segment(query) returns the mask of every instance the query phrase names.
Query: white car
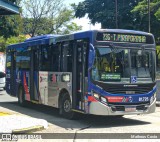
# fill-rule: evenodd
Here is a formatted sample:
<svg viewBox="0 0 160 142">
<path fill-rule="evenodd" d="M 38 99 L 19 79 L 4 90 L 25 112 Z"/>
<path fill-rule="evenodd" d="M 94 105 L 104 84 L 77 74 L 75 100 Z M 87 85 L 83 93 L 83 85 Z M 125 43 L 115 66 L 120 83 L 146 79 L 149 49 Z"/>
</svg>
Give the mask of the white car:
<svg viewBox="0 0 160 142">
<path fill-rule="evenodd" d="M 5 84 L 6 80 L 5 77 L 5 73 L 1 72 L 0 73 L 0 88 L 6 89 L 5 88 L 5 86 L 6 82 Z"/>
<path fill-rule="evenodd" d="M 5 76 L 6 78 L 5 69 L 6 57 L 5 53 L 1 52 L 0 53 L 0 88 L 6 89 L 5 88 L 6 80 Z"/>
</svg>

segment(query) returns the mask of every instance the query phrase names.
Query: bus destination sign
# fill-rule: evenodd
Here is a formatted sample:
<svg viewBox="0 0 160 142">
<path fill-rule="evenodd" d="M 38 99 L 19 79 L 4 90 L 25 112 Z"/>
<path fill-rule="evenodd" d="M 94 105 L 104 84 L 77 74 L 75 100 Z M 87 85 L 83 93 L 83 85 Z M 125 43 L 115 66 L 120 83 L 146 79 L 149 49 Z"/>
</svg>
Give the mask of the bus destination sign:
<svg viewBox="0 0 160 142">
<path fill-rule="evenodd" d="M 139 43 L 147 43 L 147 36 L 143 35 L 126 34 L 118 33 L 98 33 L 96 39 L 98 41 L 105 41 L 120 42 L 124 42 Z"/>
</svg>

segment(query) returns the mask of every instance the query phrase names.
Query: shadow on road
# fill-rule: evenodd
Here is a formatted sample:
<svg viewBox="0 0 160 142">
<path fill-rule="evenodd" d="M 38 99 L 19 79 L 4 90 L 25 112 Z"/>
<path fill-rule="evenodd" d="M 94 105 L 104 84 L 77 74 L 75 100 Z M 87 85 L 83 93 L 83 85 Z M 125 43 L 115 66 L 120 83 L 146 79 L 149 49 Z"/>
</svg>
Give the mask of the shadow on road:
<svg viewBox="0 0 160 142">
<path fill-rule="evenodd" d="M 85 126 L 89 126 L 91 128 L 107 128 L 123 126 L 128 126 L 143 125 L 150 124 L 150 122 L 137 120 L 134 120 L 135 117 L 131 118 L 123 118 L 125 117 L 120 118 L 103 116 L 83 115 L 82 119 L 78 120 L 68 120 L 61 117 L 58 112 L 58 109 L 53 108 L 51 107 L 40 105 L 31 104 L 29 103 L 27 107 L 20 107 L 17 102 L 0 102 L 0 106 L 6 108 L 23 114 L 29 116 L 36 118 L 44 119 L 53 124 L 66 129 L 81 129 L 87 127 Z"/>
</svg>

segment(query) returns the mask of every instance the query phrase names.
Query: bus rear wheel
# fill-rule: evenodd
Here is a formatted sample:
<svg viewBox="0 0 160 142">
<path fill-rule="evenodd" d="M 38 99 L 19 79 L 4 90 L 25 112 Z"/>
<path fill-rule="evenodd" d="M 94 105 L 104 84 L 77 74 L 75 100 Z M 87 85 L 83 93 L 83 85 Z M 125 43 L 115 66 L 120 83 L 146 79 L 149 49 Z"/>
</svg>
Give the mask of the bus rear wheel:
<svg viewBox="0 0 160 142">
<path fill-rule="evenodd" d="M 79 115 L 75 112 L 72 111 L 72 107 L 70 98 L 68 94 L 65 94 L 62 96 L 60 109 L 60 113 L 64 118 L 71 119 L 77 119 Z"/>
<path fill-rule="evenodd" d="M 24 91 L 22 87 L 20 87 L 18 93 L 18 103 L 19 105 L 24 107 L 25 105 L 26 107 L 26 102 L 24 98 Z"/>
</svg>

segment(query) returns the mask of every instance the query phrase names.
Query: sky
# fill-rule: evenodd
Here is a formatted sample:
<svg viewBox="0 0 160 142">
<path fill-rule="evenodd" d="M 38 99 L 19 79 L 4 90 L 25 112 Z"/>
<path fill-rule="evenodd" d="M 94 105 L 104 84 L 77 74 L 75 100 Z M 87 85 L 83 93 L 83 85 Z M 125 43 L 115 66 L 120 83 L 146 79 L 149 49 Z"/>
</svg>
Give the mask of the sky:
<svg viewBox="0 0 160 142">
<path fill-rule="evenodd" d="M 90 21 L 87 17 L 87 16 L 83 18 L 78 19 L 80 18 L 77 18 L 72 21 L 75 22 L 78 26 L 82 26 L 82 30 L 87 30 L 100 29 L 101 28 L 101 24 L 96 24 L 94 25 L 90 24 Z M 68 5 L 72 3 L 79 4 L 77 3 L 81 2 L 85 0 L 64 0 L 64 4 Z"/>
</svg>

